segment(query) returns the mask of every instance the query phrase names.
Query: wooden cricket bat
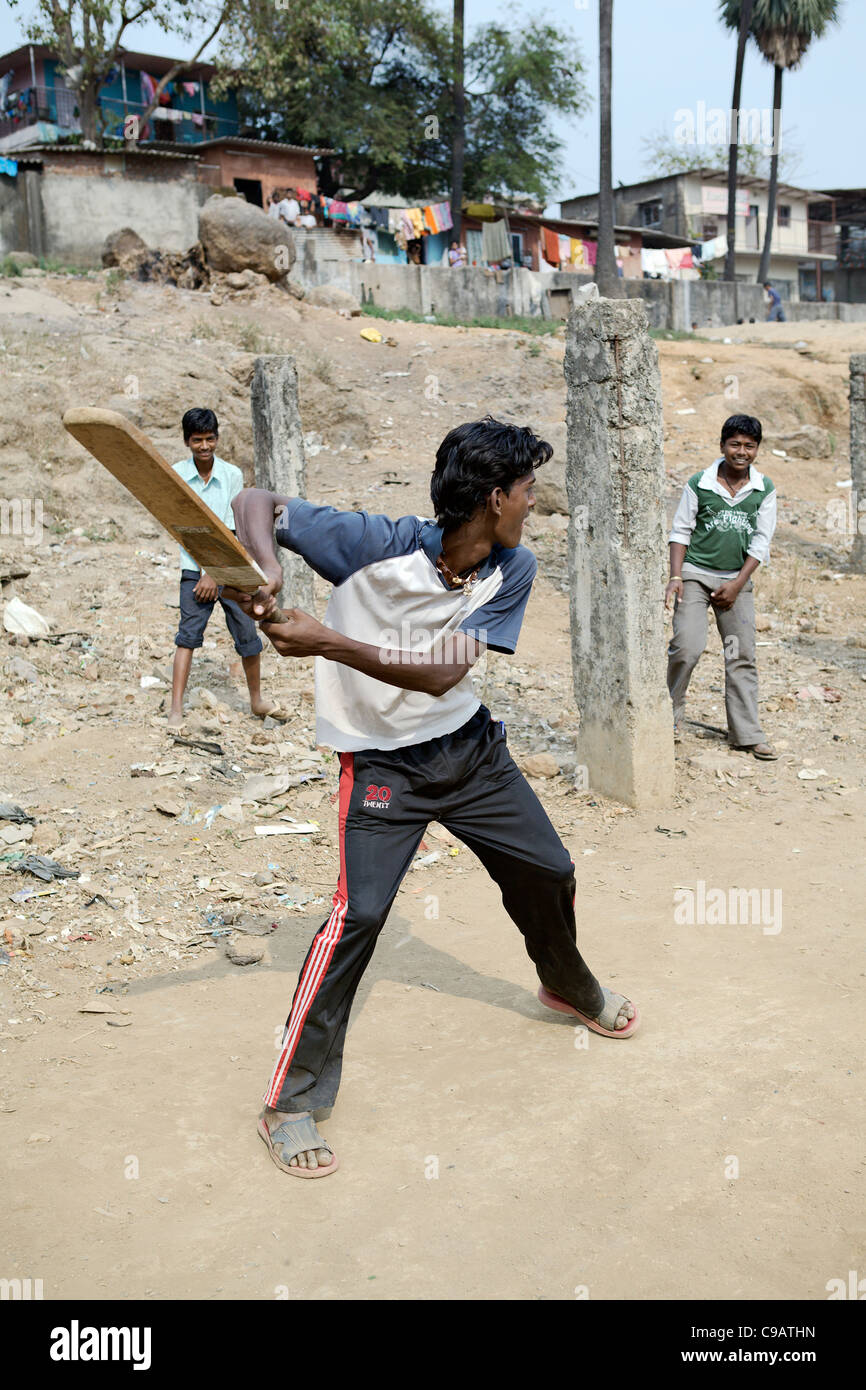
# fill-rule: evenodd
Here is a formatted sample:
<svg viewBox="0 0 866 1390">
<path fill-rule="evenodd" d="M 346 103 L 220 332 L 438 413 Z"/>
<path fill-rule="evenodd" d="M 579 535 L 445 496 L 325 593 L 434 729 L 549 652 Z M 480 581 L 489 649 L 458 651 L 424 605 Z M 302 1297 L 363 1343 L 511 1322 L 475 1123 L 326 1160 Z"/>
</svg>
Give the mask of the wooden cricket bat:
<svg viewBox="0 0 866 1390">
<path fill-rule="evenodd" d="M 63 417 L 63 425 L 147 510 L 219 585 L 227 585 L 244 592 L 255 592 L 267 578 L 234 534 L 204 503 L 200 497 L 161 455 L 147 436 L 120 413 L 100 408 L 80 407 L 68 410 Z M 275 622 L 287 621 L 279 608 L 269 621 Z"/>
</svg>

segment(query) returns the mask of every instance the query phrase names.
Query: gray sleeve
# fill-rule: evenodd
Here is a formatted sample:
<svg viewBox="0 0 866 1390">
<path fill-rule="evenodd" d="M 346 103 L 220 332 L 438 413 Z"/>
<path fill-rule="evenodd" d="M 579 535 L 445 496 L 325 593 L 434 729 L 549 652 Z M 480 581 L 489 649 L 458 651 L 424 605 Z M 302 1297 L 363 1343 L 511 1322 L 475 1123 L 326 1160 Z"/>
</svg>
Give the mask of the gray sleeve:
<svg viewBox="0 0 866 1390">
<path fill-rule="evenodd" d="M 277 519 L 275 534 L 278 544 L 302 556 L 312 569 L 333 584 L 340 584 L 356 571 L 381 560 L 412 552 L 416 547 L 420 522 L 412 515 L 395 520 L 383 515 L 339 510 L 330 506 L 319 506 L 295 497 L 289 501 Z"/>
</svg>

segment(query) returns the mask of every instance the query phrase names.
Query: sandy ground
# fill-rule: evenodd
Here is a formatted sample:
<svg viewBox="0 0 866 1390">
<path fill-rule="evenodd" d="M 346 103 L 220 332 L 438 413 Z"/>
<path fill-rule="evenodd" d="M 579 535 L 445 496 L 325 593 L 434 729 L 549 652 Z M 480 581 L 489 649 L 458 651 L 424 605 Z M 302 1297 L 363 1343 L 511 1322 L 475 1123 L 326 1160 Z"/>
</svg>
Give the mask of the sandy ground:
<svg viewBox="0 0 866 1390">
<path fill-rule="evenodd" d="M 847 573 L 844 543 L 826 528 L 826 506 L 847 473 L 846 354 L 866 348 L 866 330 L 851 325 L 750 325 L 710 335 L 743 342 L 660 341 L 670 492 L 714 455 L 719 421 L 734 408 L 754 410 L 777 435 L 805 421 L 832 431 L 833 456 L 815 461 L 761 457 L 784 503 L 772 566 L 757 582 L 763 714 L 781 760 L 768 766 L 727 750 L 708 725 L 723 726 L 720 647 L 714 634 L 694 682 L 674 804 L 657 815 L 636 814 L 576 785 L 562 518 L 535 517 L 528 537 L 541 566 L 516 656 L 489 658 L 480 693 L 507 725 L 515 756 L 552 751 L 561 774 L 534 782 L 577 863 L 579 942 L 596 973 L 639 1003 L 644 1026 L 627 1044 L 584 1034 L 537 1003 L 533 971 L 484 871 L 432 829 L 422 850 L 440 857 L 408 874 L 356 1000 L 338 1106 L 325 1128 L 342 1168 L 317 1186 L 278 1172 L 255 1133 L 255 1116 L 308 939 L 327 913 L 336 857 L 333 760 L 314 746 L 308 665 L 265 656 L 265 688 L 293 712 L 288 725 L 264 730 L 248 716 L 226 632 L 216 618 L 194 663 L 192 688 L 208 691 L 187 724 L 190 737 L 220 740 L 222 759 L 172 744 L 164 724 L 165 687 L 141 688 L 142 674 L 167 679 L 177 614 L 175 549 L 61 433 L 58 414 L 70 403 L 127 404 L 173 458 L 181 455 L 176 420 L 186 405 L 219 402 L 226 456 L 248 465 L 248 373 L 255 352 L 292 349 L 298 359 L 312 498 L 396 513 L 423 511 L 433 449 L 449 425 L 487 410 L 535 424 L 563 421 L 562 339 L 390 324 L 396 348 L 361 343 L 358 321 L 267 297 L 218 309 L 204 296 L 130 285 L 113 297 L 95 276 L 8 288 L 0 335 L 7 380 L 16 383 L 0 424 L 0 482 L 10 498 L 35 474 L 46 513 L 42 542 L 4 534 L 3 557 L 30 572 L 3 585 L 73 637 L 23 646 L 5 637 L 2 798 L 23 805 L 37 821 L 29 847 L 83 872 L 45 897 L 10 900 L 38 881 L 0 863 L 4 909 L 26 922 L 26 948 L 0 951 L 0 1106 L 6 1275 L 44 1279 L 45 1298 L 826 1299 L 826 1282 L 864 1264 L 856 1002 L 862 993 L 864 577 Z M 763 889 L 771 914 L 737 923 L 677 921 L 675 893 Z M 204 812 L 235 797 L 246 775 L 282 768 L 312 779 L 230 821 Z M 239 968 L 223 954 L 227 940 L 265 929 L 264 960 Z M 311 835 L 255 838 L 276 809 L 320 826 Z M 185 812 L 171 816 L 153 808 L 170 795 Z"/>
</svg>

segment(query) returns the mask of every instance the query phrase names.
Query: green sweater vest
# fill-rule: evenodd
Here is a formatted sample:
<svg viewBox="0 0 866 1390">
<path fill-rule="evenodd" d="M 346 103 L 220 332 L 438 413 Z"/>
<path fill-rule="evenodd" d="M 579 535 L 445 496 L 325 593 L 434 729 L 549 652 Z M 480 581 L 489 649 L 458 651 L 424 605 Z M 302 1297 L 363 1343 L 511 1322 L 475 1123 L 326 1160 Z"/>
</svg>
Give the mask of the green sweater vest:
<svg viewBox="0 0 866 1390">
<path fill-rule="evenodd" d="M 752 490 L 740 501 L 727 502 L 715 492 L 699 486 L 702 471 L 689 478 L 687 485 L 698 497 L 698 508 L 693 531 L 685 556 L 685 561 L 705 569 L 720 571 L 738 571 L 744 563 L 755 529 L 757 512 L 762 504 L 774 489 L 772 481 L 764 475 L 764 490 Z"/>
</svg>

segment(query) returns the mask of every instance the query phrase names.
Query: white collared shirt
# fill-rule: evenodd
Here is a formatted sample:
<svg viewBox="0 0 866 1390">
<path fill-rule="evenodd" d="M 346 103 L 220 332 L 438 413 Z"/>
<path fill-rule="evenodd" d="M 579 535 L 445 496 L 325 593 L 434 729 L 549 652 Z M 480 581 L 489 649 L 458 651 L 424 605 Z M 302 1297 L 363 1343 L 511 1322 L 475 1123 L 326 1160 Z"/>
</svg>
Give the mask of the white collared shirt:
<svg viewBox="0 0 866 1390">
<path fill-rule="evenodd" d="M 755 530 L 746 553 L 765 564 L 769 558 L 770 542 L 775 530 L 777 515 L 777 502 L 776 491 L 772 488 L 758 509 L 755 519 Z M 755 490 L 765 491 L 764 477 L 754 466 L 750 465 L 748 482 L 733 497 L 718 479 L 718 469 L 724 458 L 720 457 L 704 471 L 699 479 L 699 487 L 713 491 L 724 499 L 727 504 L 733 506 Z M 689 545 L 697 516 L 698 506 L 698 495 L 686 483 L 674 516 L 668 541 Z"/>
</svg>

